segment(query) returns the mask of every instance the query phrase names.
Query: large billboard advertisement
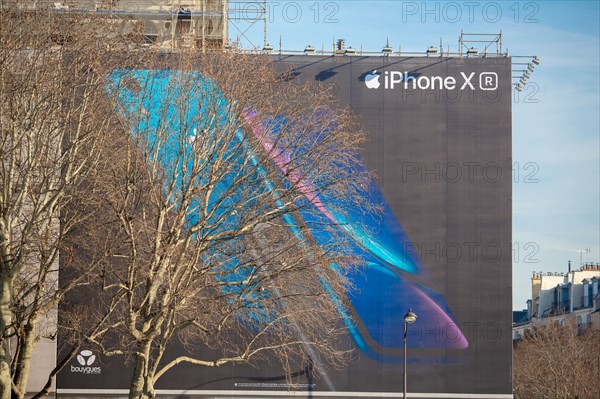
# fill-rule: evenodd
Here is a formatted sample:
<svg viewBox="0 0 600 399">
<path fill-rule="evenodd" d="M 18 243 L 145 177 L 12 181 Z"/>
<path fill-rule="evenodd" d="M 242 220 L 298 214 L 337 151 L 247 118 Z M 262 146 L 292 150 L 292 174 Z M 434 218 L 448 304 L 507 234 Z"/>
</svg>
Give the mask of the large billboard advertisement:
<svg viewBox="0 0 600 399">
<path fill-rule="evenodd" d="M 404 316 L 410 308 L 418 318 L 406 331 L 408 391 L 423 398 L 452 397 L 512 398 L 511 369 L 512 347 L 511 320 L 511 214 L 512 210 L 511 135 L 511 62 L 509 58 L 383 57 L 339 56 L 275 56 L 275 67 L 289 79 L 332 84 L 341 105 L 350 107 L 360 118 L 369 138 L 361 155 L 364 166 L 376 176 L 369 191 L 373 203 L 381 204 L 383 214 L 377 217 L 349 211 L 346 216 L 360 221 L 364 227 L 344 232 L 356 242 L 355 253 L 365 261 L 361 272 L 349 276 L 357 288 L 340 301 L 340 313 L 353 319 L 346 324 L 348 341 L 356 353 L 352 362 L 341 370 L 328 370 L 318 378 L 312 376 L 310 363 L 296 374 L 301 382 L 299 397 L 399 397 L 403 389 L 404 350 Z M 260 397 L 278 396 L 288 388 L 282 371 L 266 363 L 252 366 L 227 366 L 212 368 L 181 364 L 167 373 L 157 384 L 158 393 L 219 396 Z M 58 394 L 119 393 L 128 387 L 130 372 L 119 358 L 109 358 L 85 349 L 58 375 Z M 323 213 L 331 221 L 340 222 L 324 206 Z M 172 347 L 173 355 L 182 350 Z"/>
</svg>

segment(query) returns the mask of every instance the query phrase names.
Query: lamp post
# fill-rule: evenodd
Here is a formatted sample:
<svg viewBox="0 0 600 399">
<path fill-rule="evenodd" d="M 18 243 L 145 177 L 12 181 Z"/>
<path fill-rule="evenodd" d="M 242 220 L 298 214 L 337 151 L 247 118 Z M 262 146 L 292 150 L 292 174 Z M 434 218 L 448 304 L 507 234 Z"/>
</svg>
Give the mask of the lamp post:
<svg viewBox="0 0 600 399">
<path fill-rule="evenodd" d="M 403 337 L 404 355 L 403 379 L 403 398 L 406 399 L 407 395 L 407 335 L 408 325 L 413 324 L 417 320 L 417 316 L 410 308 L 404 317 L 404 333 Z"/>
</svg>

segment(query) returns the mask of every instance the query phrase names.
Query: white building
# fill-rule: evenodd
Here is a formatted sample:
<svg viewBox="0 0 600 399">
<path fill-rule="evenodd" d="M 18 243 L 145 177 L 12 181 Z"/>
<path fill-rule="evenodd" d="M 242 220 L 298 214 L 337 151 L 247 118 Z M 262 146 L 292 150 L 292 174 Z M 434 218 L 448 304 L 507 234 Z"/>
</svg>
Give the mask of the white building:
<svg viewBox="0 0 600 399">
<path fill-rule="evenodd" d="M 600 265 L 596 263 L 589 263 L 582 266 L 579 270 L 569 271 L 565 273 L 541 272 L 534 272 L 532 278 L 532 294 L 531 299 L 527 301 L 527 321 L 517 320 L 513 321 L 513 339 L 520 339 L 532 324 L 545 324 L 551 322 L 564 324 L 567 317 L 575 317 L 578 325 L 583 329 L 590 327 L 600 329 Z"/>
<path fill-rule="evenodd" d="M 593 308 L 593 299 L 598 292 L 598 279 L 600 279 L 600 266 L 597 264 L 586 264 L 579 269 L 565 273 L 538 273 L 534 272 L 532 279 L 532 298 L 531 318 L 541 318 L 558 315 L 566 313 L 572 313 L 577 310 Z M 594 277 L 596 278 L 595 285 L 593 281 Z"/>
</svg>

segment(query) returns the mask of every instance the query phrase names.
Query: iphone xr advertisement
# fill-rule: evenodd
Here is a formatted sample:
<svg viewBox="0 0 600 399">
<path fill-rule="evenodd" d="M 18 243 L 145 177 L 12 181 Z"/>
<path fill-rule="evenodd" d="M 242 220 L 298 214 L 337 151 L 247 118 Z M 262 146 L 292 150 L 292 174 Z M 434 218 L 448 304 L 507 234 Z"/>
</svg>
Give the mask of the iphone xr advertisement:
<svg viewBox="0 0 600 399">
<path fill-rule="evenodd" d="M 368 136 L 357 168 L 374 172 L 366 200 L 380 205 L 381 213 L 371 215 L 350 210 L 342 217 L 351 219 L 353 228 L 341 231 L 352 240 L 354 254 L 364 260 L 364 267 L 349 277 L 356 288 L 339 301 L 340 321 L 349 316 L 354 322 L 346 322 L 347 343 L 354 351 L 353 360 L 343 369 L 326 369 L 321 376 L 313 376 L 310 363 L 294 374 L 300 383 L 297 397 L 401 397 L 403 388 L 404 346 L 404 316 L 410 308 L 418 319 L 407 328 L 407 372 L 410 393 L 419 393 L 419 397 L 467 397 L 512 398 L 511 370 L 512 354 L 512 231 L 511 58 L 393 57 L 274 55 L 274 68 L 299 82 L 316 81 L 331 87 L 341 104 L 356 112 Z M 165 374 L 155 386 L 159 393 L 213 397 L 276 397 L 289 388 L 281 370 L 267 361 L 249 365 L 226 365 L 215 369 L 182 363 Z M 65 393 L 119 393 L 127 391 L 132 370 L 118 357 L 108 358 L 87 347 L 58 374 L 57 389 Z M 317 204 L 324 220 L 343 226 L 347 220 L 329 210 L 326 202 Z M 174 345 L 165 357 L 166 361 L 184 353 L 183 345 Z M 140 75 L 154 72 L 139 70 Z"/>
</svg>

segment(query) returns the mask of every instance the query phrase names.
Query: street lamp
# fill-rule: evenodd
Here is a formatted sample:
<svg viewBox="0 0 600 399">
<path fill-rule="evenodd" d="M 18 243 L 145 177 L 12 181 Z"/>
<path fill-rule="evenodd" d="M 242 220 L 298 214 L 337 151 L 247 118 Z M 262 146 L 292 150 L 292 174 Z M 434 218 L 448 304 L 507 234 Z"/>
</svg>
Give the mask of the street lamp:
<svg viewBox="0 0 600 399">
<path fill-rule="evenodd" d="M 403 398 L 406 399 L 407 395 L 407 335 L 408 325 L 413 324 L 417 319 L 417 315 L 409 308 L 408 312 L 404 317 L 404 333 L 403 337 L 404 353 L 404 358 L 403 377 L 404 381 L 403 382 Z"/>
</svg>

